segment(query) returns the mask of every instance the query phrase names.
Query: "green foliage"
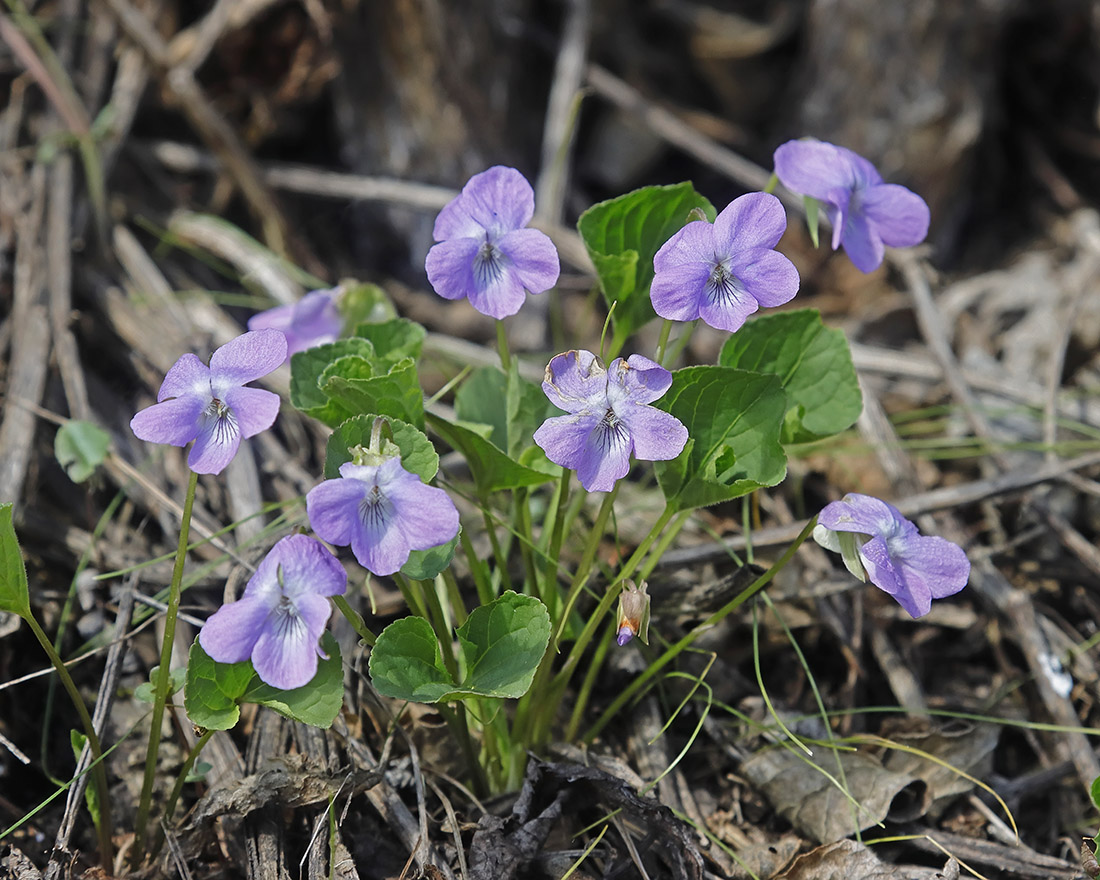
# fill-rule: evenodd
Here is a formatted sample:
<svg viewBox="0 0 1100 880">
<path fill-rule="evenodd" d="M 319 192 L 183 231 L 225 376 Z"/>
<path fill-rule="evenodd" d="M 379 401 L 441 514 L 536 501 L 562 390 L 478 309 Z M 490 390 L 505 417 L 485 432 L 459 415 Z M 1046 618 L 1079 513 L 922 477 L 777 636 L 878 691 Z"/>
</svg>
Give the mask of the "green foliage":
<svg viewBox="0 0 1100 880">
<path fill-rule="evenodd" d="M 378 692 L 394 698 L 426 703 L 432 703 L 474 697 L 519 698 L 530 688 L 535 672 L 548 644 L 551 628 L 549 615 L 544 605 L 536 598 L 507 591 L 491 603 L 475 609 L 457 631 L 464 673 L 461 682 L 454 681 L 442 660 L 438 640 L 428 621 L 418 617 L 408 617 L 390 624 L 382 633 L 372 651 L 369 664 L 371 679 Z"/>
<path fill-rule="evenodd" d="M 343 407 L 353 414 L 374 413 L 406 421 L 420 428 L 424 425 L 423 393 L 420 386 L 415 363 L 411 358 L 403 358 L 395 363 L 385 372 L 381 372 L 382 364 L 377 361 L 371 365 L 374 375 L 364 375 L 364 371 L 358 370 L 354 374 L 342 372 L 339 361 L 326 370 L 320 381 L 321 390 L 335 403 Z"/>
<path fill-rule="evenodd" d="M 78 420 L 71 420 L 64 423 L 55 434 L 54 445 L 54 453 L 57 460 L 74 483 L 81 483 L 88 479 L 105 459 L 110 441 L 110 435 L 94 423 Z"/>
<path fill-rule="evenodd" d="M 307 415 L 333 427 L 354 414 L 332 402 L 320 387 L 321 377 L 330 367 L 345 358 L 350 358 L 338 371 L 340 375 L 357 373 L 363 369 L 362 362 L 366 362 L 367 375 L 374 374 L 368 365 L 374 356 L 373 345 L 367 340 L 354 337 L 315 347 L 294 354 L 291 358 L 290 398 L 292 405 Z"/>
<path fill-rule="evenodd" d="M 694 210 L 700 209 L 711 222 L 716 213 L 709 201 L 697 193 L 689 181 L 675 185 L 646 187 L 593 206 L 583 213 L 578 222 L 578 229 L 596 269 L 602 291 L 609 306 L 616 305 L 612 317 L 615 339 L 620 343 L 655 316 L 649 297 L 649 288 L 654 276 L 653 257 L 663 244 L 689 221 Z"/>
<path fill-rule="evenodd" d="M 317 673 L 309 683 L 301 687 L 284 691 L 264 684 L 256 674 L 250 661 L 230 664 L 216 662 L 209 657 L 196 639 L 190 650 L 185 689 L 184 705 L 186 713 L 193 723 L 206 729 L 223 730 L 231 729 L 239 721 L 241 703 L 255 703 L 269 707 L 289 718 L 322 728 L 330 727 L 343 702 L 343 676 L 339 646 L 332 635 L 326 631 L 321 640 L 321 647 L 329 657 L 319 661 Z"/>
<path fill-rule="evenodd" d="M 27 575 L 13 523 L 13 504 L 9 502 L 0 504 L 0 611 L 7 611 L 25 618 L 29 617 L 31 613 Z"/>
<path fill-rule="evenodd" d="M 433 430 L 449 445 L 463 454 L 471 470 L 477 494 L 483 498 L 495 491 L 541 484 L 553 478 L 554 473 L 560 472 L 555 466 L 553 474 L 517 463 L 491 442 L 470 427 L 449 422 L 429 413 L 427 418 Z"/>
<path fill-rule="evenodd" d="M 511 458 L 518 460 L 533 444 L 532 435 L 547 417 L 560 414 L 559 410 L 551 404 L 540 386 L 525 379 L 519 375 L 517 366 L 514 361 L 508 375 L 494 367 L 485 367 L 474 371 L 460 386 L 455 396 L 455 411 L 458 420 L 465 423 L 488 425 L 492 430 L 487 439 Z"/>
<path fill-rule="evenodd" d="M 400 453 L 402 466 L 408 471 L 417 475 L 426 483 L 433 479 L 438 470 L 438 456 L 433 445 L 424 433 L 413 426 L 398 419 L 387 419 L 393 444 Z M 377 414 L 366 414 L 353 417 L 340 424 L 327 441 L 324 477 L 330 479 L 339 477 L 339 466 L 353 459 L 349 450 L 356 446 L 369 447 L 372 427 Z M 384 442 L 383 452 L 389 448 Z"/>
<path fill-rule="evenodd" d="M 343 316 L 346 335 L 351 336 L 361 335 L 355 332 L 362 323 L 380 323 L 388 321 L 396 317 L 396 311 L 391 301 L 382 289 L 374 284 L 343 280 L 340 285 L 343 290 L 343 294 L 339 302 L 339 307 Z"/>
<path fill-rule="evenodd" d="M 159 673 L 159 664 L 150 669 L 149 680 L 138 685 L 134 691 L 134 698 L 142 702 L 153 703 L 155 699 L 156 683 Z M 184 687 L 186 680 L 186 667 L 178 667 L 170 670 L 169 677 L 169 696 L 177 692 Z"/>
<path fill-rule="evenodd" d="M 394 364 L 405 358 L 411 358 L 415 361 L 419 360 L 426 335 L 425 327 L 406 318 L 395 318 L 381 323 L 361 323 L 356 326 L 353 336 L 367 339 L 373 344 L 376 358 L 381 362 Z"/>
<path fill-rule="evenodd" d="M 673 385 L 657 405 L 679 418 L 687 427 L 690 439 L 682 454 L 670 462 L 657 462 L 656 469 L 658 481 L 669 503 L 681 510 L 706 506 L 735 498 L 761 487 L 776 485 L 786 474 L 786 458 L 778 439 L 787 402 L 778 377 L 721 366 L 702 366 L 682 369 L 673 373 Z"/>
<path fill-rule="evenodd" d="M 806 309 L 770 314 L 753 319 L 728 339 L 719 356 L 719 364 L 778 376 L 788 398 L 788 412 L 784 440 L 788 442 L 803 442 L 838 433 L 850 427 L 858 418 L 862 409 L 862 398 L 848 343 L 842 331 L 825 327 L 817 310 Z"/>
<path fill-rule="evenodd" d="M 430 580 L 447 568 L 452 560 L 459 542 L 460 531 L 447 543 L 424 550 L 412 550 L 407 561 L 400 570 L 403 575 L 414 580 Z"/>
</svg>

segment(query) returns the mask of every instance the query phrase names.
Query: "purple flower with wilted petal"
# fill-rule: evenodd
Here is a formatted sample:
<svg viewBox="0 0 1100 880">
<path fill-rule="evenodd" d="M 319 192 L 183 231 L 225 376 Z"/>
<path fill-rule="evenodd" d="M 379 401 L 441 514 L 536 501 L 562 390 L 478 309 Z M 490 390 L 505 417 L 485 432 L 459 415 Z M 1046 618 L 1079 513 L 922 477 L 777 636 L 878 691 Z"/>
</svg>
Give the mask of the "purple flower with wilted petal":
<svg viewBox="0 0 1100 880">
<path fill-rule="evenodd" d="M 652 304 L 657 314 L 669 320 L 690 321 L 698 318 L 718 329 L 734 332 L 761 306 L 777 306 L 792 300 L 799 287 L 799 275 L 790 260 L 774 250 L 786 228 L 786 217 L 779 199 L 767 193 L 750 193 L 737 198 L 718 215 L 713 224 L 701 220 L 689 222 L 659 249 L 654 258 L 655 275 L 651 287 Z"/>
<path fill-rule="evenodd" d="M 848 570 L 862 582 L 867 579 L 891 596 L 914 618 L 928 614 L 932 600 L 947 597 L 960 591 L 967 583 L 971 565 L 961 548 L 941 537 L 920 535 L 917 527 L 890 504 L 871 496 L 849 493 L 842 500 L 828 504 L 819 514 L 813 537 L 821 546 L 841 554 Z"/>
<path fill-rule="evenodd" d="M 131 428 L 138 439 L 179 446 L 195 441 L 188 459 L 188 468 L 197 473 L 219 474 L 235 456 L 242 437 L 249 438 L 271 427 L 278 413 L 280 401 L 276 393 L 244 385 L 273 371 L 285 361 L 287 346 L 285 334 L 276 330 L 259 330 L 245 333 L 222 346 L 213 353 L 208 368 L 193 354 L 184 354 L 169 370 L 158 393 L 157 403 L 138 412 L 131 421 Z"/>
<path fill-rule="evenodd" d="M 342 292 L 340 287 L 324 290 L 318 290 L 308 293 L 295 304 L 278 306 L 256 314 L 248 320 L 248 330 L 274 329 L 283 332 L 287 341 L 287 359 L 295 353 L 323 344 L 335 341 L 343 330 L 343 319 L 336 304 L 336 296 Z"/>
<path fill-rule="evenodd" d="M 649 405 L 663 395 L 671 385 L 672 374 L 656 363 L 640 355 L 614 359 L 608 370 L 591 351 L 573 350 L 553 357 L 546 369 L 543 389 L 551 403 L 570 414 L 549 418 L 534 432 L 534 440 L 554 463 L 576 471 L 582 485 L 587 491 L 609 491 L 629 470 L 631 452 L 640 460 L 667 460 L 675 458 L 683 449 L 688 438 L 686 427 L 672 415 Z"/>
<path fill-rule="evenodd" d="M 853 264 L 862 272 L 871 272 L 880 265 L 884 257 L 884 246 L 906 247 L 918 244 L 927 236 L 930 219 L 928 206 L 921 197 L 903 186 L 884 183 L 878 172 L 870 162 L 852 151 L 829 143 L 812 140 L 792 140 L 778 147 L 774 154 L 775 173 L 780 181 L 793 192 L 814 198 L 823 203 L 833 230 L 832 249 L 842 244 Z"/>
<path fill-rule="evenodd" d="M 445 544 L 458 534 L 459 516 L 454 504 L 444 490 L 423 483 L 418 476 L 404 469 L 397 455 L 375 464 L 344 463 L 339 470 L 341 478 L 323 481 L 306 495 L 307 512 L 312 528 L 323 539 L 335 545 L 350 545 L 353 553 L 362 566 L 378 576 L 396 573 L 407 561 L 412 550 L 423 550 Z"/>
<path fill-rule="evenodd" d="M 345 593 L 347 577 L 343 567 L 319 541 L 304 535 L 286 536 L 274 545 L 249 580 L 242 597 L 235 602 L 223 606 L 208 619 L 199 634 L 200 645 L 213 660 L 225 663 L 238 663 L 250 658 L 260 679 L 270 686 L 286 690 L 304 686 L 316 675 L 318 657 L 328 659 L 319 646 L 319 640 L 332 610 L 326 597 Z"/>
<path fill-rule="evenodd" d="M 557 251 L 549 238 L 543 232 L 525 228 L 534 214 L 534 193 L 528 181 L 515 168 L 496 166 L 472 177 L 459 195 L 443 208 L 435 222 L 433 234 L 437 242 L 428 253 L 425 266 L 430 283 L 439 296 L 452 300 L 466 298 L 481 313 L 498 319 L 517 313 L 524 301 L 526 291 L 541 293 L 557 284 L 560 269 Z"/>
</svg>

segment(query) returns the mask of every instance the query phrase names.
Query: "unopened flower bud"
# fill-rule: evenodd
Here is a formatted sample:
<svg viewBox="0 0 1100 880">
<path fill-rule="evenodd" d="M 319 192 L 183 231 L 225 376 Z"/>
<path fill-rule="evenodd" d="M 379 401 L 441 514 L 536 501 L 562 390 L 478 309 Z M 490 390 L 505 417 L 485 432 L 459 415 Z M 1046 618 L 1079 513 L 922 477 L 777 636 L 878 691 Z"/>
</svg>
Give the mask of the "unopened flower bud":
<svg viewBox="0 0 1100 880">
<path fill-rule="evenodd" d="M 616 642 L 620 647 L 624 646 L 635 636 L 639 637 L 643 643 L 648 644 L 648 629 L 650 617 L 650 598 L 646 591 L 648 585 L 644 581 L 638 587 L 629 579 L 619 595 L 619 609 Z"/>
</svg>

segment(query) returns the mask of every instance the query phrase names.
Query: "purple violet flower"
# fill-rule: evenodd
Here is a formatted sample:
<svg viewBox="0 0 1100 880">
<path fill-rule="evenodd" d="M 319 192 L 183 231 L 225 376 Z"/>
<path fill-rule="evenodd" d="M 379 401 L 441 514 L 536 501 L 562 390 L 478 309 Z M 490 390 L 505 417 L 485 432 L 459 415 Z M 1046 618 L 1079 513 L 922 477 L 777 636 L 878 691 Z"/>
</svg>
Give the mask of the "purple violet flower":
<svg viewBox="0 0 1100 880">
<path fill-rule="evenodd" d="M 459 533 L 459 516 L 454 504 L 444 490 L 423 483 L 418 476 L 403 469 L 399 456 L 385 457 L 368 452 L 363 457 L 367 464 L 346 463 L 340 466 L 340 479 L 325 480 L 306 495 L 307 512 L 312 528 L 323 539 L 335 545 L 349 545 L 360 565 L 377 575 L 389 575 L 398 571 L 407 561 L 412 550 L 424 550 L 447 543 Z"/>
<path fill-rule="evenodd" d="M 867 579 L 892 597 L 915 619 L 929 612 L 932 600 L 947 597 L 960 591 L 968 583 L 970 564 L 963 549 L 941 537 L 920 535 L 917 527 L 890 504 L 871 496 L 849 493 L 842 500 L 828 504 L 819 514 L 813 537 L 822 547 L 841 554 L 847 569 L 862 582 Z"/>
<path fill-rule="evenodd" d="M 640 587 L 628 579 L 619 595 L 619 609 L 616 630 L 616 642 L 619 647 L 624 647 L 637 635 L 643 643 L 648 645 L 648 629 L 650 621 L 650 598 L 646 591 L 647 583 L 643 580 Z"/>
<path fill-rule="evenodd" d="M 629 470 L 631 452 L 640 460 L 670 460 L 680 454 L 689 438 L 686 427 L 672 415 L 649 405 L 667 391 L 672 381 L 671 373 L 642 355 L 614 359 L 608 370 L 591 351 L 573 350 L 553 357 L 546 369 L 543 390 L 552 403 L 570 414 L 548 418 L 534 433 L 534 440 L 554 463 L 576 471 L 582 485 L 588 491 L 609 491 Z"/>
<path fill-rule="evenodd" d="M 560 269 L 557 251 L 549 238 L 541 231 L 525 228 L 534 214 L 534 192 L 525 177 L 513 167 L 496 166 L 472 177 L 458 196 L 442 209 L 435 222 L 433 235 L 437 242 L 428 253 L 425 266 L 430 283 L 439 296 L 453 300 L 466 297 L 480 313 L 499 319 L 516 313 L 523 304 L 526 290 L 537 294 L 552 288 L 557 282 Z"/>
<path fill-rule="evenodd" d="M 311 291 L 294 304 L 278 306 L 256 314 L 248 320 L 248 330 L 273 329 L 284 332 L 287 342 L 287 360 L 295 353 L 323 344 L 335 341 L 340 335 L 343 328 L 343 319 L 336 304 L 336 298 L 343 290 L 339 287 L 330 289 Z"/>
<path fill-rule="evenodd" d="M 319 657 L 327 659 L 318 644 L 331 610 L 327 597 L 346 592 L 347 575 L 342 566 L 318 540 L 298 534 L 284 537 L 272 547 L 248 582 L 242 597 L 235 602 L 224 605 L 208 619 L 199 634 L 199 642 L 205 652 L 217 662 L 236 663 L 250 658 L 260 679 L 272 687 L 288 690 L 306 685 L 316 674 Z"/>
<path fill-rule="evenodd" d="M 775 174 L 790 191 L 813 198 L 823 203 L 833 230 L 832 249 L 842 244 L 853 264 L 865 274 L 880 266 L 884 256 L 884 246 L 906 247 L 918 244 L 927 236 L 930 219 L 929 208 L 922 198 L 903 186 L 883 183 L 882 177 L 870 162 L 852 151 L 829 143 L 812 140 L 792 140 L 778 147 L 774 154 Z"/>
<path fill-rule="evenodd" d="M 761 306 L 772 307 L 786 303 L 794 297 L 799 287 L 799 275 L 790 260 L 774 250 L 786 228 L 786 217 L 779 199 L 767 193 L 751 193 L 736 198 L 716 218 L 713 224 L 700 220 L 689 222 L 659 249 L 654 258 L 655 275 L 651 287 L 652 304 L 657 314 L 669 320 L 690 321 L 698 318 L 718 329 L 734 332 Z"/>
<path fill-rule="evenodd" d="M 138 412 L 129 423 L 135 435 L 142 440 L 179 446 L 196 441 L 188 457 L 188 468 L 197 473 L 219 474 L 234 457 L 243 437 L 249 438 L 271 427 L 278 413 L 280 400 L 276 393 L 244 385 L 273 371 L 285 361 L 287 346 L 285 334 L 276 330 L 259 330 L 245 333 L 222 346 L 213 353 L 208 368 L 193 354 L 184 354 L 169 370 L 158 393 L 157 403 Z"/>
</svg>

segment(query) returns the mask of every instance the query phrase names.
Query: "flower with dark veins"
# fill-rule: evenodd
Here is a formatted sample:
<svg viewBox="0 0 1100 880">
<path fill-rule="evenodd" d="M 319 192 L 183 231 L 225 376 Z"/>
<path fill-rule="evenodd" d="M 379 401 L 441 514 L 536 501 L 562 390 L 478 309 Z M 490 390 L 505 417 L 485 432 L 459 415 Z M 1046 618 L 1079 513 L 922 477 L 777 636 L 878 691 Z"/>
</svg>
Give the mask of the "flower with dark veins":
<svg viewBox="0 0 1100 880">
<path fill-rule="evenodd" d="M 423 483 L 418 476 L 404 469 L 398 455 L 384 457 L 367 451 L 363 456 L 364 463 L 347 462 L 339 467 L 340 479 L 325 480 L 306 495 L 307 512 L 312 528 L 323 539 L 335 545 L 349 545 L 359 564 L 378 576 L 396 573 L 408 559 L 412 550 L 425 550 L 447 543 L 459 533 L 459 516 L 454 504 L 444 490 Z"/>
<path fill-rule="evenodd" d="M 930 611 L 932 600 L 954 595 L 965 587 L 969 579 L 970 564 L 964 551 L 955 544 L 937 536 L 922 536 L 915 525 L 889 503 L 867 495 L 849 493 L 842 500 L 828 504 L 820 513 L 813 534 L 815 541 L 826 549 L 840 553 L 848 570 L 861 581 L 868 580 L 893 597 L 914 619 Z"/>
<path fill-rule="evenodd" d="M 247 383 L 270 373 L 286 360 L 287 339 L 281 331 L 268 329 L 248 332 L 221 346 L 213 354 L 208 368 L 195 354 L 185 354 L 169 369 L 158 393 L 157 403 L 138 412 L 131 421 L 131 428 L 138 439 L 178 446 L 196 441 L 188 457 L 188 468 L 197 473 L 219 474 L 235 456 L 242 438 L 249 438 L 271 427 L 278 413 L 280 402 L 278 394 L 262 389 L 245 387 Z"/>
<path fill-rule="evenodd" d="M 432 287 L 440 296 L 452 300 L 466 298 L 481 313 L 498 319 L 517 313 L 525 299 L 525 291 L 538 294 L 557 284 L 560 268 L 556 247 L 544 233 L 526 227 L 534 215 L 534 193 L 528 181 L 514 168 L 495 166 L 471 178 L 458 196 L 445 206 L 436 219 L 433 234 L 437 242 L 427 254 L 425 268 Z"/>
<path fill-rule="evenodd" d="M 903 186 L 885 183 L 872 163 L 850 150 L 830 143 L 813 140 L 792 140 L 778 147 L 774 154 L 775 173 L 784 186 L 793 192 L 816 199 L 824 205 L 833 230 L 832 247 L 835 251 L 841 244 L 854 265 L 862 272 L 871 272 L 882 263 L 886 247 L 906 247 L 916 245 L 926 238 L 930 221 L 929 208 L 922 198 Z"/>
<path fill-rule="evenodd" d="M 327 659 L 318 644 L 331 610 L 327 597 L 345 593 L 347 577 L 343 567 L 318 540 L 299 534 L 285 537 L 274 545 L 250 579 L 241 598 L 235 602 L 224 605 L 208 619 L 199 634 L 199 642 L 205 652 L 217 662 L 235 663 L 250 659 L 260 679 L 270 686 L 286 690 L 304 686 L 316 675 L 318 657 Z"/>
<path fill-rule="evenodd" d="M 548 418 L 534 433 L 534 440 L 554 463 L 576 471 L 582 485 L 587 491 L 609 491 L 629 470 L 631 452 L 640 460 L 672 460 L 683 450 L 688 438 L 687 428 L 672 415 L 649 405 L 665 394 L 672 382 L 671 373 L 642 355 L 615 359 L 607 370 L 593 353 L 585 350 L 574 350 L 555 356 L 547 367 L 542 388 L 550 401 L 569 415 Z"/>
<path fill-rule="evenodd" d="M 296 353 L 316 346 L 335 341 L 340 335 L 343 328 L 343 319 L 336 303 L 337 296 L 343 291 L 341 287 L 312 291 L 292 305 L 281 305 L 254 315 L 248 321 L 248 330 L 274 329 L 283 332 L 287 341 L 287 358 Z"/>
<path fill-rule="evenodd" d="M 669 320 L 690 321 L 698 318 L 718 329 L 734 332 L 761 306 L 772 307 L 788 302 L 799 290 L 799 278 L 796 268 L 786 257 L 774 250 L 786 228 L 786 217 L 779 199 L 767 193 L 750 193 L 737 198 L 720 213 L 712 224 L 704 220 L 691 221 L 676 233 L 659 249 L 654 258 L 655 275 L 651 287 L 652 304 L 657 314 Z"/>
</svg>

